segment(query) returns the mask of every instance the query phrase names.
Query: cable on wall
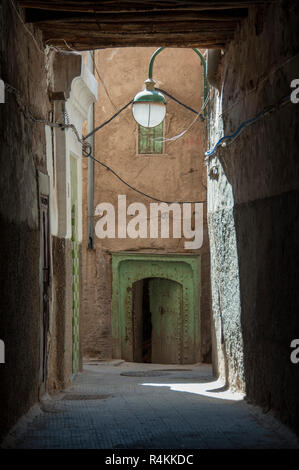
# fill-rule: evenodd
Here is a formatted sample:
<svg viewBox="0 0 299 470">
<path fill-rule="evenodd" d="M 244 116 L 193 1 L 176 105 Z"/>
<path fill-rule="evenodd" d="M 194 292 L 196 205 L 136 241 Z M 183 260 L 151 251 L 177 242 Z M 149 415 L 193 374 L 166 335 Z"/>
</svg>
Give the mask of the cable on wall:
<svg viewBox="0 0 299 470">
<path fill-rule="evenodd" d="M 33 34 L 30 30 L 26 25 L 14 2 L 13 0 L 10 0 L 10 3 L 15 11 L 18 17 L 24 28 L 31 37 L 35 44 L 37 48 L 40 53 L 44 54 L 44 50 L 41 49 L 36 39 Z"/>
<path fill-rule="evenodd" d="M 95 159 L 91 154 L 91 148 L 89 143 L 85 141 L 88 137 L 115 118 L 120 112 L 131 104 L 132 100 L 107 121 L 93 131 L 93 132 L 81 139 L 78 131 L 75 126 L 69 122 L 69 117 L 65 109 L 63 114 L 65 123 L 56 122 L 54 123 L 48 120 L 34 117 L 21 98 L 20 93 L 13 87 L 5 82 L 5 89 L 16 97 L 17 103 L 25 118 L 34 123 L 41 123 L 50 127 L 59 128 L 62 130 L 67 129 L 71 129 L 75 135 L 77 139 L 82 145 L 82 151 L 84 156 L 92 159 L 114 174 L 120 181 L 135 192 L 153 200 L 170 204 L 175 203 L 181 204 L 186 203 L 199 203 L 206 202 L 206 200 L 202 201 L 165 201 L 154 197 L 136 188 L 128 183 L 111 168 L 107 165 L 99 160 Z"/>
<path fill-rule="evenodd" d="M 107 87 L 100 73 L 99 72 L 98 67 L 97 67 L 95 58 L 93 55 L 93 62 L 94 68 L 103 87 L 107 97 L 115 111 L 117 111 L 117 108 L 110 95 Z"/>
<path fill-rule="evenodd" d="M 154 89 L 164 94 L 183 107 L 192 112 L 195 114 L 199 114 L 200 113 L 189 106 L 183 103 L 179 100 L 166 91 L 162 89 L 158 88 L 156 88 Z M 204 117 L 201 113 L 201 119 L 204 120 Z M 203 110 L 205 106 L 201 109 Z"/>
<path fill-rule="evenodd" d="M 229 135 L 226 135 L 219 139 L 217 143 L 215 144 L 213 148 L 205 152 L 206 160 L 215 153 L 215 152 L 220 145 L 225 146 L 231 144 L 241 133 L 245 128 L 250 126 L 264 116 L 274 111 L 291 102 L 290 100 L 290 96 L 286 94 L 278 103 L 267 106 L 261 111 L 252 118 L 241 123 L 235 132 Z"/>
<path fill-rule="evenodd" d="M 95 128 L 93 131 L 83 137 L 83 140 L 85 140 L 89 137 L 108 124 L 114 119 L 133 102 L 133 99 L 132 99 L 124 106 L 116 112 L 113 116 L 103 123 Z"/>
<path fill-rule="evenodd" d="M 170 204 L 186 204 L 205 203 L 206 201 L 207 200 L 195 201 L 167 201 L 159 199 L 148 194 L 136 188 L 128 183 L 120 176 L 110 167 L 103 162 L 95 158 L 90 154 L 86 155 L 85 156 L 85 157 L 90 158 L 96 162 L 98 163 L 109 171 L 115 176 L 124 184 L 132 190 L 136 192 L 141 195 L 158 202 Z"/>
<path fill-rule="evenodd" d="M 202 112 L 205 108 L 207 105 L 209 101 L 209 96 L 207 96 L 206 100 L 201 109 L 201 112 L 197 113 L 196 117 L 194 119 L 185 130 L 178 134 L 172 137 L 168 138 L 153 138 L 152 140 L 159 142 L 172 142 L 176 141 L 182 137 L 188 132 L 198 119 L 199 117 L 203 121 L 206 119 L 202 113 Z"/>
<path fill-rule="evenodd" d="M 133 100 L 130 100 L 127 104 L 118 110 L 113 116 L 103 123 L 98 126 L 90 133 L 83 137 L 83 140 L 85 140 L 99 130 L 108 124 L 115 118 L 133 102 Z M 196 114 L 196 115 L 202 119 L 204 119 L 203 115 L 199 112 L 191 108 L 178 100 L 170 94 L 169 93 L 164 91 L 165 90 L 161 90 L 164 93 L 176 102 L 185 108 Z M 207 103 L 207 101 L 203 108 L 203 110 Z M 156 90 L 160 90 L 160 89 L 157 88 Z"/>
<path fill-rule="evenodd" d="M 164 202 L 169 204 L 174 203 L 180 203 L 178 204 L 188 203 L 188 201 L 167 201 L 161 200 L 139 190 L 128 183 L 111 168 L 107 165 L 99 160 L 95 159 L 91 154 L 90 145 L 85 140 L 91 135 L 108 124 L 133 102 L 132 100 L 123 107 L 109 119 L 96 128 L 90 133 L 81 139 L 79 133 L 74 125 L 68 122 L 61 123 L 57 122 L 53 123 L 48 120 L 37 118 L 34 117 L 31 112 L 26 106 L 21 98 L 20 93 L 13 87 L 5 82 L 5 89 L 9 92 L 15 95 L 17 103 L 25 118 L 26 118 L 33 122 L 40 123 L 53 127 L 64 129 L 72 129 L 77 139 L 82 145 L 82 150 L 85 157 L 91 158 L 111 172 L 124 184 L 131 189 L 140 194 L 153 200 L 160 202 Z M 215 152 L 220 145 L 224 146 L 232 143 L 241 133 L 245 129 L 264 116 L 274 111 L 291 102 L 289 95 L 285 95 L 278 103 L 270 105 L 266 107 L 252 118 L 243 122 L 233 134 L 227 135 L 219 139 L 212 149 L 205 152 L 206 160 L 215 153 Z M 189 201 L 189 203 L 198 203 L 205 202 L 207 201 Z M 65 115 L 65 121 L 69 121 L 68 116 Z M 86 149 L 89 149 L 89 154 L 86 153 Z"/>
<path fill-rule="evenodd" d="M 225 109 L 218 115 L 222 117 L 226 114 L 238 104 L 243 101 L 244 101 L 246 97 L 256 91 L 260 86 L 262 83 L 266 82 L 268 78 L 290 62 L 295 59 L 299 57 L 299 52 L 296 53 L 296 54 L 288 58 L 283 62 L 272 70 L 263 78 L 258 80 L 258 81 L 257 85 L 246 93 L 244 94 L 237 100 Z"/>
</svg>

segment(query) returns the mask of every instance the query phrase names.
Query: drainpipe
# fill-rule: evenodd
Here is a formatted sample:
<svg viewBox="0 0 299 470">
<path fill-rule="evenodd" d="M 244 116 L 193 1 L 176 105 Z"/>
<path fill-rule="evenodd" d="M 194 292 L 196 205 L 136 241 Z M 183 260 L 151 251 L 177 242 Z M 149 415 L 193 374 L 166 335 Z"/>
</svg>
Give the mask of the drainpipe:
<svg viewBox="0 0 299 470">
<path fill-rule="evenodd" d="M 88 249 L 93 249 L 94 245 L 94 188 L 94 161 L 92 158 L 88 158 Z M 94 102 L 90 106 L 88 114 L 88 134 L 91 133 L 94 128 Z M 87 60 L 87 65 L 90 72 L 94 74 L 94 51 L 88 51 Z M 88 137 L 88 142 L 90 146 L 92 156 L 94 152 L 94 136 L 93 134 Z"/>
<path fill-rule="evenodd" d="M 221 50 L 219 49 L 207 49 L 207 56 L 206 54 L 207 62 L 207 79 L 210 85 L 220 91 L 218 77 L 218 69 L 221 57 Z"/>
</svg>

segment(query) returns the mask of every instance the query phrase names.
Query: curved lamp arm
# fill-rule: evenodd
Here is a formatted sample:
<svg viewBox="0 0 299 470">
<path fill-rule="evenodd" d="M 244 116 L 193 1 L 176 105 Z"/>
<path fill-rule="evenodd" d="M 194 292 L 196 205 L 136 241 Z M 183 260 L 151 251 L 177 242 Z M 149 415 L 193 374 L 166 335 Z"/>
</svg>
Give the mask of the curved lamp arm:
<svg viewBox="0 0 299 470">
<path fill-rule="evenodd" d="M 203 103 L 205 103 L 208 95 L 209 89 L 208 80 L 207 82 L 206 66 L 206 62 L 202 54 L 198 49 L 194 48 L 192 48 L 195 53 L 200 57 L 201 63 L 203 67 L 203 77 L 204 81 L 203 86 Z M 152 55 L 149 63 L 148 76 L 149 79 L 152 79 L 153 71 L 153 67 L 156 56 L 166 48 L 164 47 L 160 47 Z M 204 110 L 204 114 L 206 114 L 205 108 Z"/>
</svg>

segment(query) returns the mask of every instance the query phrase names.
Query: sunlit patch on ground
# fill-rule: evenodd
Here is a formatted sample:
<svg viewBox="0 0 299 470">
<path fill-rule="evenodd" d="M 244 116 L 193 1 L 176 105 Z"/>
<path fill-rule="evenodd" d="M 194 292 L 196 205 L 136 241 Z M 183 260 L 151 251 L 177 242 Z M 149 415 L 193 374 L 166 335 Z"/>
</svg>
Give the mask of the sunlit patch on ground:
<svg viewBox="0 0 299 470">
<path fill-rule="evenodd" d="M 142 386 L 163 387 L 169 387 L 173 391 L 183 392 L 187 392 L 213 398 L 238 401 L 243 400 L 245 395 L 239 392 L 235 392 L 226 388 L 224 382 L 218 379 L 214 381 L 206 383 L 176 383 L 172 384 L 154 383 L 143 383 Z"/>
</svg>

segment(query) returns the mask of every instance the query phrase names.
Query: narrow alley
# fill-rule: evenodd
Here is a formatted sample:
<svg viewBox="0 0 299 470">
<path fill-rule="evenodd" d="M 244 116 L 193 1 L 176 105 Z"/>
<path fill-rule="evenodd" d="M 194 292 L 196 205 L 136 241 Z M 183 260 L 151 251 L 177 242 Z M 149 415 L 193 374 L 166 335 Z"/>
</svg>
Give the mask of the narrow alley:
<svg viewBox="0 0 299 470">
<path fill-rule="evenodd" d="M 245 403 L 242 394 L 225 391 L 223 385 L 216 380 L 209 365 L 175 366 L 129 363 L 116 361 L 87 363 L 71 387 L 52 397 L 42 401 L 40 411 L 35 410 L 12 434 L 7 442 L 7 447 L 26 449 L 289 449 L 299 449 L 299 444 L 295 435 L 269 415 L 262 413 L 260 409 Z"/>
</svg>

